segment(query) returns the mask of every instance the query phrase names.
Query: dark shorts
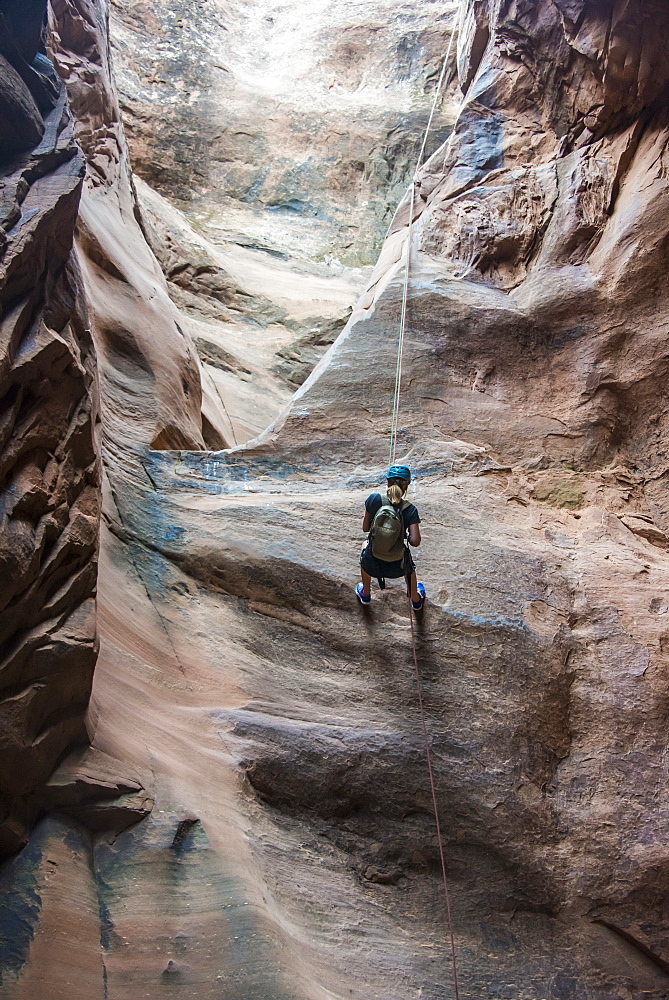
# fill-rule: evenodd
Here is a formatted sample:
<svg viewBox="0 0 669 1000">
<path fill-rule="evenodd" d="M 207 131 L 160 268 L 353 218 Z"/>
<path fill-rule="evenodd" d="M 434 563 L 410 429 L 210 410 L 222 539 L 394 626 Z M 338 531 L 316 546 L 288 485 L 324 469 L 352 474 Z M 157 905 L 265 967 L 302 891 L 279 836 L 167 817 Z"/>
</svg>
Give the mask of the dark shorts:
<svg viewBox="0 0 669 1000">
<path fill-rule="evenodd" d="M 408 547 L 405 551 L 405 559 L 389 562 L 375 558 L 371 553 L 369 543 L 362 552 L 360 558 L 360 563 L 363 570 L 374 578 L 385 578 L 392 579 L 401 578 L 415 571 L 415 564 Z"/>
</svg>

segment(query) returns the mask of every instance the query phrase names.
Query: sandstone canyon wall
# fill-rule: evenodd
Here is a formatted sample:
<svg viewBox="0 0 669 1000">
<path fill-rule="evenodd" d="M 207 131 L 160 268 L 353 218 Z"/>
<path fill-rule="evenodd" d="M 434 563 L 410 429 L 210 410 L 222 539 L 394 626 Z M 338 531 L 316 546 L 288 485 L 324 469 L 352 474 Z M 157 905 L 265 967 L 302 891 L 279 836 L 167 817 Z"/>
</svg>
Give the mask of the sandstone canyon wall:
<svg viewBox="0 0 669 1000">
<path fill-rule="evenodd" d="M 291 0 L 277 5 L 261 0 L 240 4 L 217 0 L 203 4 L 161 2 L 142 5 L 121 0 L 112 6 L 113 49 L 122 110 L 148 239 L 168 278 L 171 295 L 183 313 L 182 327 L 193 339 L 202 363 L 205 416 L 220 444 L 205 425 L 211 447 L 239 444 L 265 429 L 341 330 L 360 291 L 417 156 L 441 64 L 455 16 L 456 2 L 407 4 L 395 13 L 385 0 L 369 0 L 353 5 Z M 439 145 L 453 121 L 454 80 L 437 109 L 430 150 Z"/>
<path fill-rule="evenodd" d="M 65 84 L 76 123 L 76 138 L 86 156 L 86 174 L 76 232 L 77 254 L 82 268 L 91 327 L 98 357 L 102 413 L 102 451 L 113 450 L 117 455 L 133 443 L 170 447 L 201 447 L 201 389 L 197 358 L 191 342 L 180 329 L 178 312 L 169 298 L 163 274 L 143 235 L 110 63 L 107 5 L 88 0 L 75 4 L 57 2 L 51 5 L 49 41 L 54 63 Z"/>
<path fill-rule="evenodd" d="M 40 789 L 65 749 L 86 739 L 84 720 L 96 654 L 95 598 L 99 508 L 98 463 L 93 439 L 97 410 L 96 365 L 88 324 L 81 274 L 71 251 L 84 169 L 84 157 L 75 142 L 65 91 L 43 50 L 41 33 L 45 4 L 4 3 L 0 8 L 0 124 L 2 139 L 0 308 L 2 315 L 0 382 L 2 397 L 0 479 L 0 578 L 2 582 L 0 640 L 1 770 L 0 783 L 0 853 L 13 852 L 25 842 L 27 831 L 43 801 Z"/>
<path fill-rule="evenodd" d="M 665 1000 L 669 992 L 667 741 L 669 542 L 666 448 L 669 14 L 659 0 L 463 0 L 458 9 L 455 125 L 418 173 L 411 225 L 408 194 L 398 207 L 374 269 L 324 271 L 316 246 L 326 230 L 336 247 L 346 210 L 369 191 L 300 180 L 293 169 L 316 115 L 264 94 L 241 72 L 275 45 L 267 18 L 294 28 L 294 5 L 253 6 L 254 50 L 234 6 L 114 4 L 123 106 L 131 127 L 128 153 L 111 73 L 104 2 L 62 0 L 51 7 L 51 52 L 67 89 L 87 167 L 75 239 L 81 275 L 70 312 L 91 332 L 100 374 L 103 502 L 98 593 L 101 643 L 88 719 L 91 747 L 67 757 L 41 794 L 45 811 L 26 848 L 0 870 L 1 1000 L 171 998 L 453 998 L 454 992 L 404 596 L 392 586 L 364 610 L 354 600 L 360 512 L 386 461 L 406 247 L 411 255 L 399 453 L 415 470 L 425 539 L 418 565 L 430 599 L 415 630 L 452 898 L 461 996 L 489 1000 Z M 343 4 L 309 32 L 340 55 L 313 88 L 348 85 L 359 104 L 381 102 L 362 57 L 368 37 L 397 38 L 415 15 L 410 4 Z M 290 400 L 286 373 L 269 372 L 282 337 L 341 321 L 346 295 L 365 285 L 342 334 Z M 206 146 L 214 72 L 212 23 L 235 38 L 221 72 L 233 94 L 218 146 Z M 333 217 L 300 249 L 309 214 L 266 212 L 281 185 L 289 197 L 327 207 Z M 259 423 L 244 407 L 272 416 L 288 402 L 271 427 L 243 448 L 200 450 L 246 438 Z M 170 110 L 151 150 L 154 86 L 166 88 Z M 382 177 L 365 226 L 378 233 L 385 211 Z M 434 41 L 428 4 L 420 57 L 434 64 Z M 295 75 L 333 59 L 314 46 Z M 205 67 L 201 94 L 192 61 L 179 62 L 191 45 Z M 187 213 L 230 227 L 223 241 Z M 213 360 L 224 374 L 201 407 Z M 273 99 L 282 119 L 276 126 L 259 121 Z M 343 139 L 331 171 L 346 173 Z M 375 79 L 393 45 L 372 58 Z M 295 143 L 277 162 L 280 135 Z M 130 176 L 133 151 L 144 183 Z M 240 358 L 251 388 L 240 391 Z"/>
</svg>

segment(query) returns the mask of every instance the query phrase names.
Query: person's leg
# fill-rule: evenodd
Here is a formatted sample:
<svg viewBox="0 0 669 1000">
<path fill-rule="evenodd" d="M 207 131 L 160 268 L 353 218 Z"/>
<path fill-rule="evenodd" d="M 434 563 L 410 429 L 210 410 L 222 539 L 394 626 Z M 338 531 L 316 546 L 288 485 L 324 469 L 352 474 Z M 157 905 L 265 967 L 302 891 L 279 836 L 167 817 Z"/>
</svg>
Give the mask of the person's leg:
<svg viewBox="0 0 669 1000">
<path fill-rule="evenodd" d="M 415 603 L 420 602 L 421 596 L 417 588 L 417 580 L 416 573 L 414 570 L 411 574 L 409 581 L 409 587 L 411 600 Z"/>
<path fill-rule="evenodd" d="M 371 593 L 371 577 L 361 566 L 361 578 L 362 582 L 363 590 L 365 597 L 369 597 Z"/>
</svg>

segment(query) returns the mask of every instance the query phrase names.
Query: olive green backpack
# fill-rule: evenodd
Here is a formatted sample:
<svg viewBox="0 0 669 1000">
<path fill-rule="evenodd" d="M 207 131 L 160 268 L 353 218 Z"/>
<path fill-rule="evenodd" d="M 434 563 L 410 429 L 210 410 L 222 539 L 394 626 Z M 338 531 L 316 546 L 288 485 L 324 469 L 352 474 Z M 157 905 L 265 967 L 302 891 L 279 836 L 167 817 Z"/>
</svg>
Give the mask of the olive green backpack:
<svg viewBox="0 0 669 1000">
<path fill-rule="evenodd" d="M 404 554 L 405 546 L 405 538 L 404 523 L 402 513 L 410 504 L 403 499 L 398 506 L 393 506 L 387 496 L 373 518 L 369 536 L 372 555 L 379 560 L 390 562 L 401 560 Z"/>
</svg>

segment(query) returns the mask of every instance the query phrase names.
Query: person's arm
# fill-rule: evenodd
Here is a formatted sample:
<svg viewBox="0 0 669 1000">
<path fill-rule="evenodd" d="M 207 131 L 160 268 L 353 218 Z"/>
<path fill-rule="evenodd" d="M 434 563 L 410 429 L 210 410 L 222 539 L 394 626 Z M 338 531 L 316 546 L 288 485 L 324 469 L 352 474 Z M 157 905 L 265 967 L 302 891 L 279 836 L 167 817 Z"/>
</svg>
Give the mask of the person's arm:
<svg viewBox="0 0 669 1000">
<path fill-rule="evenodd" d="M 362 528 L 363 532 L 368 533 L 371 527 L 371 516 L 367 510 L 364 517 Z"/>
<path fill-rule="evenodd" d="M 421 542 L 421 537 L 420 528 L 418 523 L 414 523 L 409 526 L 408 536 L 409 544 L 414 547 L 420 546 Z"/>
</svg>

